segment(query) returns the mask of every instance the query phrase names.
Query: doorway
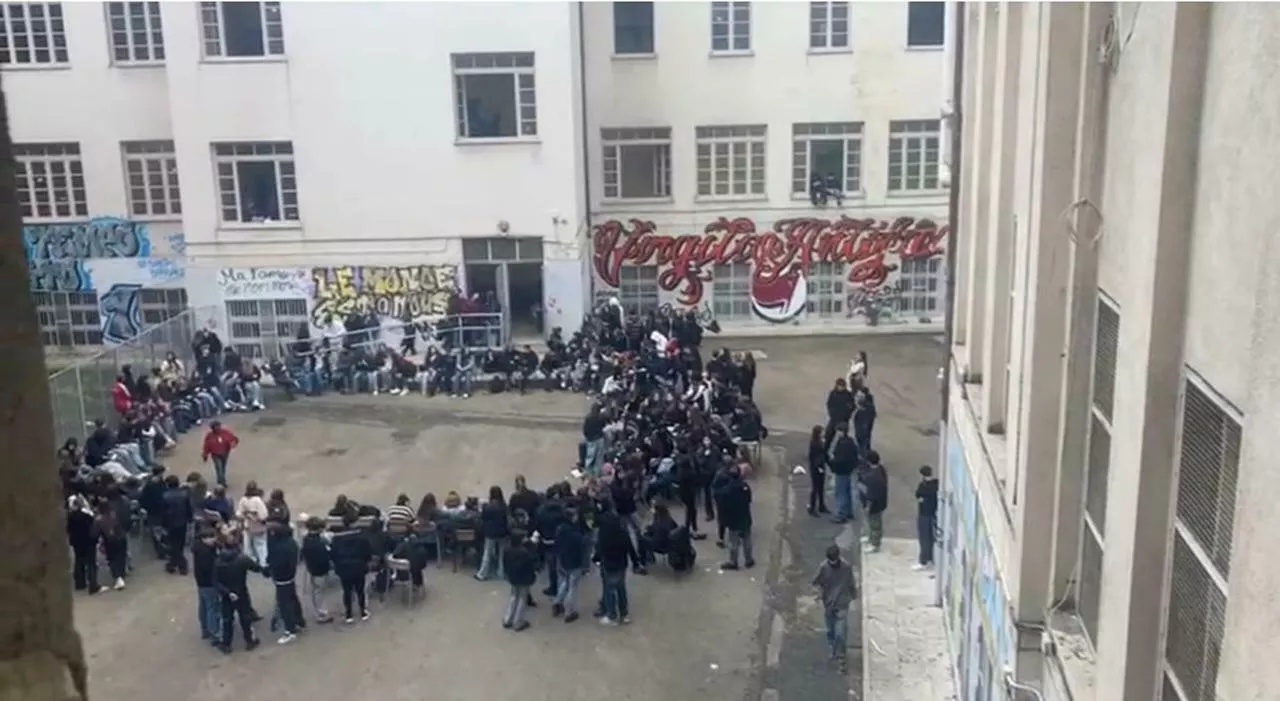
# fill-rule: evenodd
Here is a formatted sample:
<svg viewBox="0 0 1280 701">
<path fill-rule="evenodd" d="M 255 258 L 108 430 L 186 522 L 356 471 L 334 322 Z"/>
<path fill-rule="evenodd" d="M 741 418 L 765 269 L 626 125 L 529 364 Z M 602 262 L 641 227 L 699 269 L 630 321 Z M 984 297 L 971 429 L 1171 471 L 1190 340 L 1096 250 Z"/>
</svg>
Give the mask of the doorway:
<svg viewBox="0 0 1280 701">
<path fill-rule="evenodd" d="M 544 332 L 543 325 L 544 320 L 542 267 L 540 263 L 525 262 L 521 263 L 506 263 L 508 286 L 508 304 L 512 342 L 534 342 L 543 337 Z"/>
<path fill-rule="evenodd" d="M 544 327 L 542 249 L 542 239 L 529 237 L 463 239 L 463 257 L 468 293 L 479 293 L 483 298 L 490 291 L 500 306 L 503 317 L 504 341 L 516 345 L 538 343 L 545 332 Z"/>
</svg>

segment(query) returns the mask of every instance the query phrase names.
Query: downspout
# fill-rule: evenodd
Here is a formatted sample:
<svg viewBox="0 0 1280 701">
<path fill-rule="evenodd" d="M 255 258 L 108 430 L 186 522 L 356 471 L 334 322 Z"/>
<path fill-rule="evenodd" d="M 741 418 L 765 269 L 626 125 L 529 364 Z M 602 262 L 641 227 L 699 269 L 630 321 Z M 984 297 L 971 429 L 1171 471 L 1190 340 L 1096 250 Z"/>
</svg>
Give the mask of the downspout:
<svg viewBox="0 0 1280 701">
<path fill-rule="evenodd" d="M 579 73 L 581 108 L 582 174 L 584 201 L 582 232 L 583 248 L 582 254 L 584 265 L 591 254 L 590 228 L 593 215 L 591 201 L 592 193 L 590 145 L 588 122 L 587 75 L 587 55 L 585 37 L 585 19 L 584 2 L 577 2 Z M 585 312 L 590 313 L 590 300 L 594 300 L 593 280 L 585 267 L 582 277 L 585 284 L 584 295 L 588 301 Z"/>
</svg>

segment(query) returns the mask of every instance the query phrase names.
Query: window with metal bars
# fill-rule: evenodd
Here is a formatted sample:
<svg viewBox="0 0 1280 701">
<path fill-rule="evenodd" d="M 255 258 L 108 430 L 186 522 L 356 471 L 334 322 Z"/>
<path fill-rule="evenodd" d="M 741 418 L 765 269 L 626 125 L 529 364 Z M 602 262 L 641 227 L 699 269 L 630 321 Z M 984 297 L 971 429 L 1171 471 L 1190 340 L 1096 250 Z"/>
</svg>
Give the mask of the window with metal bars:
<svg viewBox="0 0 1280 701">
<path fill-rule="evenodd" d="M 93 292 L 35 292 L 32 296 L 36 305 L 44 346 L 68 347 L 97 346 L 102 345 L 101 321 L 98 296 Z"/>
<path fill-rule="evenodd" d="M 1114 398 L 1115 377 L 1120 317 L 1117 309 L 1100 296 L 1098 300 L 1095 324 L 1092 402 L 1094 409 L 1098 411 L 1107 422 L 1111 422 Z"/>
<path fill-rule="evenodd" d="M 1199 543 L 1222 578 L 1228 577 L 1241 442 L 1241 426 L 1193 382 L 1188 381 L 1185 386 L 1177 496 L 1177 521 Z"/>
<path fill-rule="evenodd" d="M 1076 610 L 1086 634 L 1096 649 L 1099 631 L 1099 605 L 1102 574 L 1103 546 L 1100 535 L 1087 521 L 1081 538 L 1080 575 L 1076 597 Z"/>
<path fill-rule="evenodd" d="M 107 2 L 106 7 L 113 63 L 128 65 L 162 63 L 165 57 L 160 2 Z"/>
<path fill-rule="evenodd" d="M 276 299 L 272 300 L 249 300 L 227 301 L 226 306 L 229 329 L 229 342 L 244 358 L 261 359 L 273 359 L 281 356 L 285 345 L 295 338 L 299 327 L 310 323 L 305 299 Z"/>
<path fill-rule="evenodd" d="M 617 296 L 627 315 L 642 315 L 656 309 L 659 302 L 658 265 L 624 265 L 620 271 L 620 282 Z"/>
<path fill-rule="evenodd" d="M 1170 580 L 1165 656 L 1166 690 L 1175 693 L 1165 701 L 1210 701 L 1214 699 L 1226 613 L 1226 596 L 1224 588 L 1215 580 L 1203 559 L 1181 532 L 1175 532 Z"/>
<path fill-rule="evenodd" d="M 845 286 L 847 281 L 844 263 L 833 263 L 821 262 L 812 264 L 807 280 L 807 293 L 806 312 L 819 318 L 838 318 L 844 314 L 846 299 Z"/>
<path fill-rule="evenodd" d="M 1080 559 L 1080 576 L 1077 593 L 1077 610 L 1086 633 L 1095 646 L 1098 640 L 1099 614 L 1098 608 L 1102 574 L 1102 554 L 1104 549 L 1111 435 L 1111 424 L 1120 313 L 1099 295 L 1095 324 L 1090 421 L 1087 437 L 1083 524 Z"/>
<path fill-rule="evenodd" d="M 188 296 L 185 288 L 149 289 L 139 290 L 139 307 L 144 328 L 148 328 L 165 322 L 188 311 L 189 307 Z"/>
<path fill-rule="evenodd" d="M 751 265 L 747 263 L 730 263 L 715 266 L 713 272 L 713 312 L 718 319 L 731 320 L 748 320 L 752 318 L 751 292 Z"/>
</svg>

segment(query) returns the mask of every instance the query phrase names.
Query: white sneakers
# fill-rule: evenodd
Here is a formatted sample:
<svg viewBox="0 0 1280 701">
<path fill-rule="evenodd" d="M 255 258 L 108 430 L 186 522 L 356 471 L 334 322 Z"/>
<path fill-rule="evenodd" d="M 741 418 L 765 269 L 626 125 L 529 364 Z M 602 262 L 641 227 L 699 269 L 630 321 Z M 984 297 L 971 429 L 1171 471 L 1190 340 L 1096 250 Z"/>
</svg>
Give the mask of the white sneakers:
<svg viewBox="0 0 1280 701">
<path fill-rule="evenodd" d="M 914 563 L 911 568 L 914 571 L 922 571 L 929 570 L 932 565 L 930 564 L 926 564 Z"/>
<path fill-rule="evenodd" d="M 125 589 L 126 585 L 124 578 L 116 578 L 113 588 L 115 590 L 121 590 Z"/>
<path fill-rule="evenodd" d="M 285 645 L 291 643 L 297 639 L 296 634 L 286 632 L 286 633 L 277 639 L 277 643 L 280 645 Z"/>
</svg>

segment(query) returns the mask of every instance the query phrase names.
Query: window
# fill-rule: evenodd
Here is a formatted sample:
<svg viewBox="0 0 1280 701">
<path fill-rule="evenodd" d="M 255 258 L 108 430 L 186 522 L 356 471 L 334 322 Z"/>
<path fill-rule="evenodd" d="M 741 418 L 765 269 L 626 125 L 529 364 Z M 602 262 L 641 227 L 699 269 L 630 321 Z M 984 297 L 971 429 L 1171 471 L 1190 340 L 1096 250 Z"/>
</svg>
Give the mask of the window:
<svg viewBox="0 0 1280 701">
<path fill-rule="evenodd" d="M 529 52 L 519 53 L 488 53 L 454 54 L 452 58 L 456 97 L 457 135 L 461 139 L 536 137 L 537 127 L 534 54 Z"/>
<path fill-rule="evenodd" d="M 751 50 L 751 13 L 750 2 L 737 1 L 733 2 L 712 2 L 712 53 L 722 53 L 746 52 Z"/>
<path fill-rule="evenodd" d="M 173 216 L 182 214 L 176 160 L 173 141 L 126 141 L 121 144 L 128 185 L 128 196 L 130 212 L 134 217 Z"/>
<path fill-rule="evenodd" d="M 845 194 L 861 191 L 862 123 L 811 123 L 793 125 L 793 158 L 792 195 L 808 196 L 811 177 L 815 175 L 834 176 L 841 185 Z"/>
<path fill-rule="evenodd" d="M 34 143 L 13 145 L 16 164 L 16 180 L 17 196 L 24 220 L 75 218 L 88 216 L 85 184 L 78 143 Z"/>
<path fill-rule="evenodd" d="M 604 199 L 655 199 L 671 197 L 671 128 L 617 128 L 601 130 L 604 162 Z"/>
<path fill-rule="evenodd" d="M 722 197 L 726 198 L 760 196 L 765 194 L 765 164 L 766 126 L 762 125 L 746 126 L 709 126 L 696 128 L 697 178 L 697 196 L 711 198 Z"/>
<path fill-rule="evenodd" d="M 654 35 L 654 2 L 613 2 L 614 40 L 614 53 L 620 55 L 644 55 L 653 54 L 655 50 Z"/>
<path fill-rule="evenodd" d="M 281 56 L 285 53 L 280 2 L 254 2 L 234 1 L 230 2 L 200 2 L 204 52 L 205 58 L 233 58 Z"/>
<path fill-rule="evenodd" d="M 938 189 L 940 126 L 939 120 L 911 120 L 907 121 L 891 121 L 890 126 L 889 167 L 888 191 L 893 192 L 908 192 L 931 191 Z"/>
<path fill-rule="evenodd" d="M 846 275 L 844 263 L 812 263 L 807 282 L 808 292 L 806 311 L 810 314 L 815 314 L 820 318 L 838 318 L 844 313 Z"/>
<path fill-rule="evenodd" d="M 901 260 L 898 286 L 897 305 L 899 314 L 904 316 L 911 315 L 921 319 L 931 319 L 943 306 L 940 291 L 942 287 L 944 271 L 942 257 L 934 256 L 930 258 L 909 258 Z"/>
<path fill-rule="evenodd" d="M 752 316 L 751 293 L 751 268 L 749 263 L 731 263 L 714 266 L 712 282 L 713 290 L 713 311 L 716 319 L 733 320 L 749 320 Z"/>
<path fill-rule="evenodd" d="M 41 328 L 43 345 L 49 347 L 102 346 L 101 323 L 98 296 L 93 292 L 33 292 L 33 298 L 36 305 Z"/>
<path fill-rule="evenodd" d="M 463 258 L 465 262 L 541 262 L 543 258 L 542 239 L 531 237 L 503 237 L 499 238 L 463 238 Z"/>
<path fill-rule="evenodd" d="M 1211 390 L 1188 378 L 1185 383 L 1181 427 L 1181 447 L 1177 475 L 1176 502 L 1165 648 L 1165 685 L 1174 687 L 1180 701 L 1192 701 L 1214 698 L 1225 620 L 1242 431 L 1240 421 L 1210 394 Z"/>
<path fill-rule="evenodd" d="M 107 9 L 109 33 L 113 62 L 119 64 L 154 63 L 163 62 L 165 54 L 160 6 L 160 2 L 107 2 Z"/>
<path fill-rule="evenodd" d="M 620 271 L 618 294 L 619 301 L 628 315 L 641 315 L 657 309 L 659 301 L 658 272 L 658 265 L 623 265 Z"/>
<path fill-rule="evenodd" d="M 1096 646 L 1100 623 L 1098 607 L 1102 573 L 1101 564 L 1105 540 L 1107 493 L 1111 444 L 1111 426 L 1120 317 L 1118 310 L 1100 296 L 1097 304 L 1094 339 L 1090 423 L 1087 439 L 1086 468 L 1081 563 L 1080 593 L 1077 599 L 1077 609 L 1086 633 Z"/>
<path fill-rule="evenodd" d="M 242 357 L 256 359 L 273 359 L 282 357 L 284 345 L 295 339 L 300 326 L 310 324 L 306 299 L 276 299 L 272 300 L 253 300 L 227 301 L 226 306 L 229 329 L 229 343 Z"/>
<path fill-rule="evenodd" d="M 0 64 L 21 65 L 43 65 L 66 64 L 69 60 L 61 3 L 9 3 L 0 5 L 0 23 L 4 32 L 0 39 Z"/>
<path fill-rule="evenodd" d="M 945 2 L 908 2 L 908 47 L 914 48 L 937 47 L 942 47 L 944 43 L 945 25 Z"/>
<path fill-rule="evenodd" d="M 163 323 L 188 311 L 189 305 L 187 293 L 184 288 L 156 289 L 142 288 L 139 292 L 139 307 L 144 329 Z"/>
<path fill-rule="evenodd" d="M 225 223 L 265 223 L 284 220 L 295 221 L 299 219 L 296 172 L 291 142 L 244 142 L 240 143 L 219 143 L 213 145 L 220 200 L 221 219 Z"/>
<path fill-rule="evenodd" d="M 839 49 L 848 48 L 850 44 L 849 29 L 849 2 L 810 2 L 810 49 Z"/>
</svg>

